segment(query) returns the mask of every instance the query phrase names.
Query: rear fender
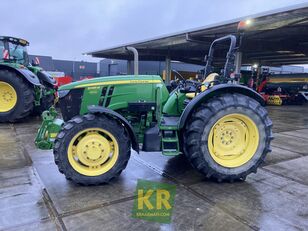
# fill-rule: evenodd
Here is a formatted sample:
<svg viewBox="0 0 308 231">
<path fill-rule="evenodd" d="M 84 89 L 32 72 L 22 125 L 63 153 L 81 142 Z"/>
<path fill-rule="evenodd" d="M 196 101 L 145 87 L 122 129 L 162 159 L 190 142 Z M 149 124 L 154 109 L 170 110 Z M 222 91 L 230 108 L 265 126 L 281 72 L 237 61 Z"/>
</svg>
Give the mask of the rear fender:
<svg viewBox="0 0 308 231">
<path fill-rule="evenodd" d="M 245 86 L 240 85 L 236 84 L 218 84 L 220 85 L 216 85 L 209 89 L 204 91 L 195 97 L 186 107 L 180 118 L 179 129 L 181 129 L 184 127 L 187 120 L 196 107 L 197 107 L 202 103 L 203 103 L 216 96 L 227 93 L 238 93 L 252 98 L 259 102 L 260 104 L 264 106 L 265 102 L 262 96 L 252 89 Z"/>
<path fill-rule="evenodd" d="M 23 77 L 24 78 L 31 84 L 37 86 L 41 86 L 41 84 L 39 78 L 33 73 L 29 70 L 25 68 L 15 68 L 7 65 L 1 64 L 0 65 L 0 70 L 7 70 L 15 73 L 19 76 Z"/>
<path fill-rule="evenodd" d="M 37 76 L 42 83 L 46 83 L 43 85 L 47 84 L 46 85 L 52 88 L 55 88 L 56 84 L 56 81 L 55 80 L 48 72 L 44 71 L 38 71 L 37 74 Z"/>
<path fill-rule="evenodd" d="M 96 106 L 89 106 L 88 109 L 89 112 L 95 114 L 104 114 L 112 117 L 117 119 L 124 125 L 126 129 L 129 134 L 132 143 L 132 147 L 138 154 L 139 152 L 139 144 L 137 138 L 131 125 L 123 116 L 116 112 L 110 109 L 104 107 Z"/>
</svg>

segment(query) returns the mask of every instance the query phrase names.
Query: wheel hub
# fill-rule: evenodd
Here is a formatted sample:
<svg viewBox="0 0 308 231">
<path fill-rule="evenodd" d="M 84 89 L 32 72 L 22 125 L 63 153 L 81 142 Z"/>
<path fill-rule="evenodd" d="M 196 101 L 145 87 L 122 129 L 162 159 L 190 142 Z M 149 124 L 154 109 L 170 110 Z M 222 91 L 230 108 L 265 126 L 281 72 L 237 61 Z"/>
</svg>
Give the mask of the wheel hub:
<svg viewBox="0 0 308 231">
<path fill-rule="evenodd" d="M 100 135 L 98 133 L 96 134 L 91 134 L 84 137 L 80 140 L 77 146 L 77 155 L 80 161 L 86 165 L 91 166 L 96 166 L 101 164 L 108 159 L 109 155 L 111 151 L 111 145 L 109 141 L 104 137 Z"/>
<path fill-rule="evenodd" d="M 246 163 L 253 156 L 257 149 L 259 140 L 259 136 L 258 129 L 253 121 L 248 117 L 244 115 L 240 114 L 231 114 L 223 117 L 216 122 L 212 128 L 209 134 L 208 145 L 209 151 L 214 160 L 221 165 L 225 167 L 237 167 L 242 165 Z"/>
<path fill-rule="evenodd" d="M 100 131 L 91 130 L 87 130 L 76 135 L 72 140 L 69 146 L 68 153 L 69 160 L 73 168 L 80 173 L 86 175 L 90 176 L 94 176 L 99 175 L 109 170 L 115 163 L 118 157 L 118 145 L 115 139 L 111 134 L 101 128 Z"/>
<path fill-rule="evenodd" d="M 0 112 L 7 112 L 13 109 L 15 106 L 17 102 L 17 94 L 14 88 L 9 84 L 5 82 L 0 81 Z"/>
<path fill-rule="evenodd" d="M 229 158 L 234 158 L 239 155 L 241 155 L 246 147 L 245 146 L 245 142 L 244 142 L 246 134 L 247 134 L 247 129 L 243 123 L 239 120 L 238 119 L 234 119 L 234 120 L 226 122 L 227 121 L 223 121 L 219 123 L 215 126 L 214 133 L 215 133 L 214 140 L 215 145 L 214 147 L 214 151 L 215 155 L 219 156 L 222 158 L 231 159 Z"/>
</svg>

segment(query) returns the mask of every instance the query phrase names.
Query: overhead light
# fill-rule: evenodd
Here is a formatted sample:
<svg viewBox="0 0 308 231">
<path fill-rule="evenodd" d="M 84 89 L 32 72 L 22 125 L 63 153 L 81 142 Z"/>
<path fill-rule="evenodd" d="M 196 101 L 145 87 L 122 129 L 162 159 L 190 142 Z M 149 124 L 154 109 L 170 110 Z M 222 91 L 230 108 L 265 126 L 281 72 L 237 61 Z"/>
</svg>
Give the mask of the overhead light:
<svg viewBox="0 0 308 231">
<path fill-rule="evenodd" d="M 248 26 L 252 24 L 252 19 L 249 19 L 245 20 L 246 27 L 247 26 Z"/>
<path fill-rule="evenodd" d="M 277 53 L 282 54 L 286 54 L 295 53 L 291 51 L 279 50 L 281 51 L 276 51 Z"/>
<path fill-rule="evenodd" d="M 251 26 L 253 23 L 253 19 L 245 19 L 247 20 L 243 20 L 238 23 L 238 25 L 237 29 L 241 31 L 243 31 L 247 28 Z"/>
</svg>

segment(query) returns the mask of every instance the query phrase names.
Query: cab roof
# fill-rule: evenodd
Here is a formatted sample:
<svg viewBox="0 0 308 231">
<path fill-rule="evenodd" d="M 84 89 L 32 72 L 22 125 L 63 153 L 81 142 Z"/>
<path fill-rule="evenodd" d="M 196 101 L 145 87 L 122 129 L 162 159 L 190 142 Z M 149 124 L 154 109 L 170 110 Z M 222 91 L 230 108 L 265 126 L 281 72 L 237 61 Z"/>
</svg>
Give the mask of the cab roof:
<svg viewBox="0 0 308 231">
<path fill-rule="evenodd" d="M 0 36 L 0 40 L 7 41 L 14 43 L 19 44 L 23 46 L 29 46 L 29 42 L 24 39 L 14 37 L 8 36 Z"/>
</svg>

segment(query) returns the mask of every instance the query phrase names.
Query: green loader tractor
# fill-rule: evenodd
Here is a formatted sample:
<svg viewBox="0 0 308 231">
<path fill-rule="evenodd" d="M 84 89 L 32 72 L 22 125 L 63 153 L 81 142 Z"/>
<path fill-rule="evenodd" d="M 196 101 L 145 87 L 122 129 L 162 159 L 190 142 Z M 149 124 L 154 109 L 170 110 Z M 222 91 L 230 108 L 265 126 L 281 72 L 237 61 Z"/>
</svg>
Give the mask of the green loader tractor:
<svg viewBox="0 0 308 231">
<path fill-rule="evenodd" d="M 54 103 L 56 87 L 56 81 L 46 72 L 39 66 L 30 64 L 26 47 L 30 44 L 26 40 L 10 37 L 0 36 L 0 122 L 14 122 L 26 117 L 31 113 L 40 114 L 44 111 L 49 109 Z"/>
<path fill-rule="evenodd" d="M 146 152 L 161 151 L 163 155 L 172 156 L 184 154 L 192 166 L 208 178 L 215 179 L 219 182 L 226 181 L 244 180 L 251 172 L 255 173 L 269 151 L 272 138 L 272 123 L 264 106 L 264 100 L 259 94 L 247 87 L 238 84 L 234 71 L 234 59 L 237 48 L 237 40 L 235 36 L 229 35 L 216 40 L 211 45 L 205 69 L 205 76 L 203 81 L 186 80 L 179 77 L 177 81 L 173 82 L 174 90 L 169 93 L 161 77 L 152 75 L 135 75 L 104 77 L 73 83 L 59 87 L 59 103 L 63 119 L 57 118 L 57 113 L 53 108 L 43 113 L 43 122 L 35 140 L 38 149 L 53 149 L 54 157 L 60 172 L 64 174 L 66 178 L 83 185 L 95 185 L 108 182 L 121 174 L 128 162 L 133 148 L 138 154 L 141 150 Z M 218 45 L 230 43 L 226 61 L 221 75 L 213 73 L 214 52 Z"/>
</svg>

